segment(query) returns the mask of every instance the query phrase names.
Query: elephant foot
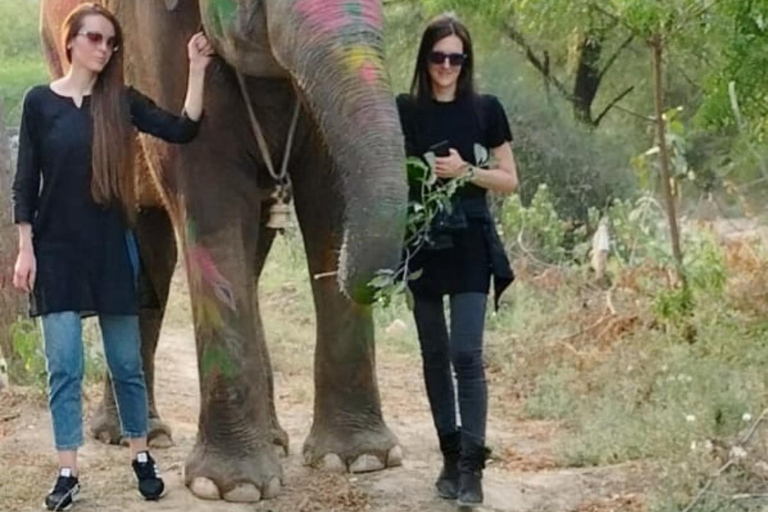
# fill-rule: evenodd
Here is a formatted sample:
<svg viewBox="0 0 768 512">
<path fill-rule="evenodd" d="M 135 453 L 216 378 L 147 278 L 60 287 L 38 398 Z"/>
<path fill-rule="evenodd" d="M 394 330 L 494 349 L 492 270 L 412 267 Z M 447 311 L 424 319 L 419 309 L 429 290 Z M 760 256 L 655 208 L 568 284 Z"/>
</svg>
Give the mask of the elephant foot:
<svg viewBox="0 0 768 512">
<path fill-rule="evenodd" d="M 272 432 L 272 442 L 274 447 L 276 451 L 280 457 L 287 457 L 289 454 L 289 437 L 286 431 L 284 430 L 278 425 L 273 427 Z"/>
<path fill-rule="evenodd" d="M 106 444 L 119 445 L 127 446 L 128 441 L 123 438 L 119 420 L 116 408 L 101 405 L 92 419 L 90 426 L 90 431 L 94 438 Z M 158 417 L 150 417 L 148 425 L 148 442 L 150 447 L 155 448 L 167 448 L 173 445 L 171 428 Z"/>
<path fill-rule="evenodd" d="M 147 440 L 150 447 L 153 448 L 169 448 L 173 445 L 172 432 L 170 427 L 158 417 L 150 417 L 149 419 Z"/>
<path fill-rule="evenodd" d="M 322 427 L 314 426 L 310 435 L 303 446 L 304 464 L 320 469 L 333 472 L 340 472 L 363 473 L 383 470 L 389 467 L 402 466 L 403 453 L 397 439 L 382 422 L 376 429 L 351 431 L 343 428 Z"/>
<path fill-rule="evenodd" d="M 108 407 L 103 404 L 99 406 L 90 423 L 90 431 L 94 438 L 102 443 L 116 445 L 121 444 L 122 436 L 119 419 L 118 420 L 117 410 L 113 407 Z"/>
<path fill-rule="evenodd" d="M 282 485 L 282 470 L 277 452 L 270 444 L 265 444 L 259 449 L 248 449 L 242 446 L 228 450 L 228 454 L 209 446 L 202 445 L 198 443 L 188 459 L 184 471 L 184 482 L 196 497 L 208 500 L 224 500 L 230 502 L 252 503 L 276 497 L 280 492 Z"/>
</svg>

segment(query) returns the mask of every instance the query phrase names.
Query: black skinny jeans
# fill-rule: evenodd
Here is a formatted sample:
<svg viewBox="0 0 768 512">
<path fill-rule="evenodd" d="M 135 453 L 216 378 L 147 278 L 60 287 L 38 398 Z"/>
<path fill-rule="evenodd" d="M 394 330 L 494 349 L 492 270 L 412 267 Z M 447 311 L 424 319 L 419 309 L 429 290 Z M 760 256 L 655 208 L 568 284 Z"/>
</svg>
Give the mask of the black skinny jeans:
<svg viewBox="0 0 768 512">
<path fill-rule="evenodd" d="M 484 445 L 488 404 L 487 389 L 482 354 L 487 295 L 483 293 L 463 293 L 450 296 L 450 336 L 446 324 L 442 299 L 415 296 L 414 314 L 420 341 L 426 387 L 434 422 L 439 436 L 444 436 L 457 431 L 456 412 L 456 398 L 451 371 L 453 365 L 458 385 L 458 399 L 461 422 L 462 437 L 476 445 Z"/>
</svg>

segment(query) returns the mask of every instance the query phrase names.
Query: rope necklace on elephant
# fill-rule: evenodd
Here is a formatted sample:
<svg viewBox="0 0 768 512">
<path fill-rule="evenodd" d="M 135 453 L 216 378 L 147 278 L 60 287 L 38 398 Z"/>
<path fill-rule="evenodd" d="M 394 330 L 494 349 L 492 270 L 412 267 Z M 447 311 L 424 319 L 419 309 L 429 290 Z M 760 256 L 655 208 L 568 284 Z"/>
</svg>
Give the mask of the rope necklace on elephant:
<svg viewBox="0 0 768 512">
<path fill-rule="evenodd" d="M 286 143 L 284 154 L 279 174 L 276 170 L 261 126 L 256 116 L 242 73 L 236 70 L 236 74 L 241 93 L 246 105 L 252 130 L 263 159 L 270 175 L 276 183 L 276 189 L 272 196 L 275 202 L 270 209 L 270 216 L 266 227 L 281 231 L 288 227 L 290 209 L 288 203 L 290 196 L 290 178 L 288 174 L 288 165 L 299 116 L 301 103 L 298 94 L 295 104 Z"/>
</svg>

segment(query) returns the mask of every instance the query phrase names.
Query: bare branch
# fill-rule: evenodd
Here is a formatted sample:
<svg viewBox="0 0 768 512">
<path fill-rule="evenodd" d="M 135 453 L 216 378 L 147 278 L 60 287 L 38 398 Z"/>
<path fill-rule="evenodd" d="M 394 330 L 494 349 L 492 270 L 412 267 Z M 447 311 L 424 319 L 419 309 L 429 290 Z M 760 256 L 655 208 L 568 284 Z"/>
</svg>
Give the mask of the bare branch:
<svg viewBox="0 0 768 512">
<path fill-rule="evenodd" d="M 696 496 L 682 512 L 690 512 L 704 495 L 706 494 L 709 489 L 717 479 L 735 463 L 733 459 L 729 459 L 707 482 L 702 488 Z"/>
<path fill-rule="evenodd" d="M 656 121 L 655 117 L 649 116 L 635 112 L 620 105 L 616 104 L 611 108 L 614 108 L 630 115 L 638 118 L 650 123 L 655 123 Z"/>
<path fill-rule="evenodd" d="M 768 494 L 736 494 L 731 496 L 730 499 L 735 501 L 736 500 L 751 500 L 764 499 L 768 499 Z"/>
<path fill-rule="evenodd" d="M 676 72 L 680 74 L 688 84 L 695 88 L 699 92 L 703 91 L 703 87 L 694 80 L 688 73 L 684 66 L 677 61 L 676 56 L 672 54 L 672 52 L 668 51 L 665 61 L 669 66 L 674 67 Z"/>
<path fill-rule="evenodd" d="M 727 462 L 714 474 L 710 478 L 695 497 L 683 511 L 684 512 L 690 512 L 704 495 L 707 493 L 716 480 L 732 466 L 737 462 L 732 455 Z M 763 411 L 759 417 L 752 425 L 748 432 L 742 439 L 740 444 L 745 445 L 749 442 L 759 426 L 765 420 L 768 415 L 768 409 Z M 763 497 L 764 496 L 759 496 L 755 495 L 754 497 Z"/>
<path fill-rule="evenodd" d="M 541 60 L 536 54 L 534 50 L 520 31 L 511 25 L 506 25 L 504 28 L 507 36 L 523 49 L 528 60 L 544 77 L 547 82 L 555 86 L 559 93 L 570 102 L 574 101 L 573 97 L 564 84 L 551 74 L 546 63 Z"/>
<path fill-rule="evenodd" d="M 740 444 L 744 445 L 749 442 L 759 426 L 766 418 L 768 415 L 768 409 L 765 409 L 758 418 L 753 424 L 750 429 L 745 435 L 742 439 Z"/>
<path fill-rule="evenodd" d="M 608 59 L 602 70 L 599 73 L 599 80 L 602 80 L 604 76 L 616 61 L 621 52 L 627 48 L 631 44 L 635 37 L 634 35 L 630 35 L 616 50 Z"/>
<path fill-rule="evenodd" d="M 621 93 L 613 100 L 609 103 L 606 107 L 597 117 L 594 122 L 595 126 L 599 126 L 600 123 L 605 116 L 610 110 L 616 106 L 616 104 L 628 95 L 634 90 L 635 86 L 631 86 Z"/>
</svg>

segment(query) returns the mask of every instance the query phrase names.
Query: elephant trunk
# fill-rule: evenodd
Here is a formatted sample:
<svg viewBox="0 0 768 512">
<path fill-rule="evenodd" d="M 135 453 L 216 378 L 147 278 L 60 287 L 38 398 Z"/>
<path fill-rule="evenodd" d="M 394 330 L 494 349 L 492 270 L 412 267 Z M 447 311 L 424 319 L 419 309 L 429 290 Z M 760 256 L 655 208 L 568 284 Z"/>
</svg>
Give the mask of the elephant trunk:
<svg viewBox="0 0 768 512">
<path fill-rule="evenodd" d="M 407 196 L 403 139 L 396 107 L 384 63 L 381 3 L 377 0 L 299 0 L 295 2 L 275 1 L 266 3 L 270 43 L 276 59 L 291 75 L 303 94 L 325 139 L 339 177 L 345 202 L 344 232 L 338 270 L 341 287 L 353 300 L 367 304 L 372 298 L 372 291 L 368 284 L 380 269 L 394 269 L 399 261 L 405 227 Z"/>
</svg>

